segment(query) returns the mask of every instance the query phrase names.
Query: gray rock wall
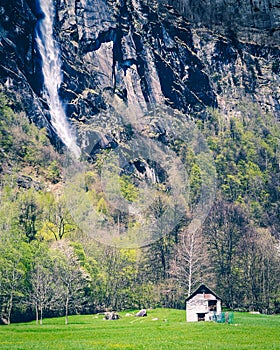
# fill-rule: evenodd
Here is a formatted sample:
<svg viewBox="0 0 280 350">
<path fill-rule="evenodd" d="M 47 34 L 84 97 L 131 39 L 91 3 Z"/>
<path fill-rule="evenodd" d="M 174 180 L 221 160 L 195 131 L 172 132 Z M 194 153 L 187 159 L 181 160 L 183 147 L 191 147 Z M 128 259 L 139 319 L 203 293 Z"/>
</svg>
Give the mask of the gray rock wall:
<svg viewBox="0 0 280 350">
<path fill-rule="evenodd" d="M 213 29 L 215 28 L 224 33 L 234 32 L 240 39 L 247 40 L 252 40 L 256 42 L 264 42 L 275 45 L 279 45 L 280 37 L 280 4 L 279 0 L 167 0 L 168 3 L 178 9 L 188 20 L 197 25 L 209 27 Z"/>
<path fill-rule="evenodd" d="M 196 118 L 203 118 L 207 107 L 219 108 L 226 114 L 234 113 L 237 104 L 244 99 L 259 103 L 265 110 L 270 111 L 280 118 L 279 44 L 274 40 L 273 33 L 277 33 L 279 4 L 275 1 L 243 1 L 182 1 L 187 19 L 181 16 L 182 5 L 171 6 L 154 0 L 56 0 L 56 11 L 55 35 L 60 47 L 62 57 L 63 81 L 61 92 L 69 120 L 75 120 L 81 130 L 89 130 L 91 123 L 111 119 L 112 112 L 104 96 L 109 92 L 135 109 L 145 110 L 149 104 L 157 104 L 164 103 L 191 114 Z M 9 0 L 2 0 L 0 11 L 0 31 L 1 35 L 0 56 L 0 75 L 1 89 L 14 98 L 37 124 L 50 127 L 48 109 L 41 93 L 43 80 L 41 72 L 40 57 L 34 39 L 34 31 L 37 19 L 41 16 L 33 0 L 14 0 L 12 5 Z M 244 37 L 240 41 L 236 34 L 229 30 L 217 31 L 215 25 L 225 23 L 240 27 L 248 35 L 257 30 L 265 40 L 265 45 Z M 254 10 L 257 5 L 260 11 Z"/>
</svg>

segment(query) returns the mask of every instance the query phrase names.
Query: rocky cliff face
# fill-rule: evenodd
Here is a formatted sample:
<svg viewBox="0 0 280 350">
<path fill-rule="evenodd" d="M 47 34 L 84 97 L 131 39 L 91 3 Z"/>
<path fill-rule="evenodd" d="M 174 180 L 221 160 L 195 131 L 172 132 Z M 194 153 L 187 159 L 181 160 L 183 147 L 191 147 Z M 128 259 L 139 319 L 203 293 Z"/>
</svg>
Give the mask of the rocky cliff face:
<svg viewBox="0 0 280 350">
<path fill-rule="evenodd" d="M 226 116 L 235 111 L 237 105 L 244 99 L 259 103 L 264 109 L 273 112 L 276 118 L 280 118 L 280 76 L 280 46 L 276 39 L 279 31 L 279 6 L 278 1 L 186 1 L 171 5 L 153 0 L 56 0 L 55 35 L 60 47 L 62 57 L 63 81 L 61 96 L 65 104 L 68 118 L 76 123 L 81 131 L 87 133 L 93 120 L 110 119 L 112 112 L 106 100 L 106 94 L 113 94 L 126 104 L 142 111 L 153 105 L 164 103 L 188 113 L 197 118 L 204 118 L 207 108 L 220 108 Z M 41 93 L 43 83 L 40 58 L 34 39 L 34 32 L 37 20 L 43 15 L 34 0 L 15 0 L 14 5 L 8 0 L 3 0 L 0 10 L 1 17 L 0 26 L 1 43 L 0 48 L 1 89 L 15 98 L 39 126 L 48 126 L 50 131 L 48 109 Z M 218 31 L 213 28 L 221 23 L 226 23 L 226 30 Z M 256 33 L 261 34 L 262 43 L 258 45 Z M 250 33 L 254 33 L 254 40 L 250 41 Z"/>
<path fill-rule="evenodd" d="M 190 21 L 196 26 L 206 26 L 224 34 L 234 34 L 240 39 L 249 40 L 258 43 L 274 45 L 279 45 L 280 35 L 280 5 L 278 0 L 203 0 L 165 0 L 179 11 Z"/>
<path fill-rule="evenodd" d="M 0 12 L 0 36 L 1 40 L 0 51 L 1 66 L 0 67 L 2 88 L 9 92 L 13 92 L 16 96 L 18 100 L 22 102 L 25 108 L 30 112 L 32 117 L 36 118 L 36 108 L 39 116 L 41 107 L 40 103 L 37 104 L 37 97 L 40 91 L 35 78 L 35 67 L 38 61 L 38 57 L 36 57 L 34 43 L 34 30 L 36 23 L 36 18 L 32 12 L 30 6 L 25 2 L 18 1 L 16 5 L 7 0 L 1 3 Z M 33 109 L 33 104 L 38 106 Z M 37 76 L 41 75 L 38 72 Z"/>
</svg>

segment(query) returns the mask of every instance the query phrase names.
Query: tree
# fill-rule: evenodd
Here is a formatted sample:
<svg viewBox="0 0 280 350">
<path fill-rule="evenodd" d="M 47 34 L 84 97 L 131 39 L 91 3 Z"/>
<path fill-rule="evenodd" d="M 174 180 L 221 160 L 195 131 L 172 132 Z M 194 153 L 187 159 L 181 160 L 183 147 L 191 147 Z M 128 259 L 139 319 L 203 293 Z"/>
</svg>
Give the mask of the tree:
<svg viewBox="0 0 280 350">
<path fill-rule="evenodd" d="M 276 239 L 272 237 L 268 229 L 260 229 L 250 228 L 243 237 L 239 255 L 241 263 L 241 270 L 244 271 L 243 279 L 244 303 L 250 310 L 258 310 L 265 313 L 271 312 L 274 306 L 273 303 L 279 294 L 279 281 L 278 277 L 280 272 L 280 253 L 278 248 Z"/>
<path fill-rule="evenodd" d="M 190 229 L 185 229 L 181 234 L 179 243 L 176 248 L 170 270 L 171 277 L 175 279 L 181 288 L 187 292 L 187 296 L 189 296 L 198 283 L 205 281 L 209 278 L 210 273 L 209 260 L 206 240 L 200 229 L 188 230 Z"/>
<path fill-rule="evenodd" d="M 30 250 L 28 244 L 19 238 L 11 236 L 4 237 L 2 234 L 0 248 L 0 289 L 1 311 L 1 319 L 5 324 L 10 324 L 11 320 L 11 315 L 15 300 L 18 301 L 24 297 L 25 289 L 26 285 L 25 284 L 26 276 L 30 259 Z"/>
<path fill-rule="evenodd" d="M 36 324 L 39 324 L 39 317 L 41 326 L 43 322 L 43 311 L 49 308 L 54 306 L 56 300 L 55 287 L 55 283 L 54 277 L 52 273 L 53 267 L 53 263 L 49 254 L 48 247 L 41 243 L 36 242 L 33 246 L 33 257 L 32 266 L 30 270 L 29 275 L 30 290 L 28 296 L 28 302 L 35 308 L 36 320 Z"/>
<path fill-rule="evenodd" d="M 46 179 L 50 181 L 54 184 L 59 183 L 57 182 L 61 181 L 61 171 L 58 163 L 55 159 L 54 161 L 52 161 L 47 170 L 47 172 Z"/>
<path fill-rule="evenodd" d="M 115 247 L 107 246 L 103 246 L 99 258 L 102 265 L 100 268 L 103 279 L 104 286 L 103 295 L 105 308 L 111 308 L 115 309 L 126 308 L 130 306 L 134 297 L 135 283 L 135 277 L 137 273 L 137 254 L 136 250 L 130 249 L 119 249 Z"/>
<path fill-rule="evenodd" d="M 86 270 L 82 266 L 73 248 L 69 242 L 64 240 L 56 242 L 53 247 L 53 261 L 54 259 L 53 272 L 56 283 L 56 289 L 57 299 L 60 308 L 64 307 L 65 319 L 65 324 L 68 325 L 68 317 L 70 310 L 77 312 L 85 301 L 85 289 L 89 282 L 90 277 Z"/>
<path fill-rule="evenodd" d="M 28 190 L 28 191 L 21 193 L 20 198 L 18 202 L 19 208 L 19 218 L 18 216 L 19 227 L 23 232 L 26 236 L 29 242 L 35 239 L 38 229 L 38 224 L 39 222 L 38 217 L 40 216 L 41 212 L 36 198 L 36 194 L 33 189 Z"/>
<path fill-rule="evenodd" d="M 65 202 L 64 198 L 57 198 L 51 197 L 46 205 L 45 212 L 46 221 L 45 222 L 45 226 L 50 233 L 52 234 L 56 241 L 60 240 L 68 234 L 77 230 L 77 226 L 74 222 L 72 218 Z"/>
<path fill-rule="evenodd" d="M 240 277 L 238 266 L 239 257 L 238 256 L 239 247 L 242 236 L 248 228 L 248 220 L 243 210 L 240 206 L 221 201 L 217 201 L 212 210 L 203 228 L 204 235 L 207 239 L 211 261 L 211 263 L 215 272 L 217 289 L 222 296 L 226 305 L 231 308 L 238 303 L 237 290 L 240 285 Z"/>
<path fill-rule="evenodd" d="M 176 238 L 176 233 L 173 237 L 172 233 L 176 231 L 176 227 L 173 227 L 174 217 L 174 207 L 170 203 L 170 199 L 163 195 L 164 194 L 159 194 L 155 199 L 150 208 L 148 214 L 150 215 L 150 219 L 152 223 L 150 226 L 150 230 L 151 238 L 156 242 L 152 243 L 147 249 L 146 252 L 149 256 L 151 267 L 154 276 L 156 281 L 163 281 L 167 277 L 169 269 L 170 258 L 174 247 L 174 243 Z M 168 227 L 173 228 L 172 232 L 167 231 Z"/>
</svg>

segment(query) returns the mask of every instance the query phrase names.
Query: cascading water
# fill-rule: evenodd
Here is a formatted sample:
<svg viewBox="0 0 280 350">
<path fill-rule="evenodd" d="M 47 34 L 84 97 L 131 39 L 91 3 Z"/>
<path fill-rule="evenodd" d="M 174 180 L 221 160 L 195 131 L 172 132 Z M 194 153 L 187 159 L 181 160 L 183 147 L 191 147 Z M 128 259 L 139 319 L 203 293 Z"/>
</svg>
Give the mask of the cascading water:
<svg viewBox="0 0 280 350">
<path fill-rule="evenodd" d="M 53 0 L 38 0 L 38 3 L 44 16 L 38 23 L 36 33 L 36 40 L 40 54 L 42 58 L 42 68 L 44 80 L 44 96 L 48 104 L 51 118 L 51 122 L 61 140 L 77 158 L 81 155 L 81 151 L 76 142 L 76 138 L 67 120 L 64 108 L 59 95 L 59 91 L 62 81 L 62 77 L 60 56 L 60 52 L 57 44 L 54 39 L 53 32 L 54 9 Z"/>
</svg>

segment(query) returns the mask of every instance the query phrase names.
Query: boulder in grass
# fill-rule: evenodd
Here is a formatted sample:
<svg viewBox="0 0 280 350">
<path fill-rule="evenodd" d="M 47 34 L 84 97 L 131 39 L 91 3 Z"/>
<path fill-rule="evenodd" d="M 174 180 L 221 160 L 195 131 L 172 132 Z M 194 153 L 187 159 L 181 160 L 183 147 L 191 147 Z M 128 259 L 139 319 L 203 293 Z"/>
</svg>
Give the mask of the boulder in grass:
<svg viewBox="0 0 280 350">
<path fill-rule="evenodd" d="M 106 312 L 105 315 L 104 320 L 116 320 L 120 318 L 118 314 L 114 312 Z"/>
<path fill-rule="evenodd" d="M 146 309 L 144 309 L 140 310 L 138 313 L 137 312 L 135 316 L 140 317 L 142 317 L 147 316 L 147 312 Z"/>
</svg>

